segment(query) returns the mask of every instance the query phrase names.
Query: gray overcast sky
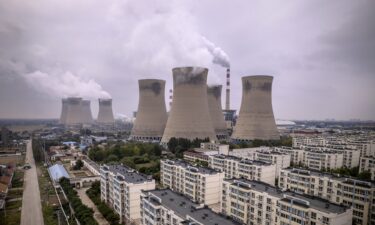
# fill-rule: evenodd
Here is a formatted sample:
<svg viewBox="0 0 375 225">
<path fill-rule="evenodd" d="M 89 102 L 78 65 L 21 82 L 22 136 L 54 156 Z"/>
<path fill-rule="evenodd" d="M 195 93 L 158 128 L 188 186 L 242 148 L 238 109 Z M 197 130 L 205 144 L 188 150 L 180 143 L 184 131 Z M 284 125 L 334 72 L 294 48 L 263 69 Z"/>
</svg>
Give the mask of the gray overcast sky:
<svg viewBox="0 0 375 225">
<path fill-rule="evenodd" d="M 180 0 L 133 1 L 115 0 L 68 0 L 62 1 L 48 0 L 0 0 L 0 118 L 59 118 L 62 96 L 79 95 L 95 100 L 92 104 L 94 118 L 97 112 L 97 97 L 112 96 L 115 113 L 129 115 L 137 109 L 138 93 L 138 78 L 159 78 L 167 80 L 167 90 L 172 87 L 171 67 L 188 65 L 209 67 L 209 83 L 225 83 L 225 68 L 212 63 L 213 57 L 208 46 L 216 53 L 229 56 L 232 74 L 232 108 L 239 109 L 241 99 L 241 76 L 266 73 L 274 76 L 273 91 L 273 105 L 276 119 L 324 119 L 328 118 L 343 119 L 375 119 L 375 0 L 312 0 L 308 1 L 292 0 L 265 1 L 221 0 L 186 1 Z"/>
</svg>

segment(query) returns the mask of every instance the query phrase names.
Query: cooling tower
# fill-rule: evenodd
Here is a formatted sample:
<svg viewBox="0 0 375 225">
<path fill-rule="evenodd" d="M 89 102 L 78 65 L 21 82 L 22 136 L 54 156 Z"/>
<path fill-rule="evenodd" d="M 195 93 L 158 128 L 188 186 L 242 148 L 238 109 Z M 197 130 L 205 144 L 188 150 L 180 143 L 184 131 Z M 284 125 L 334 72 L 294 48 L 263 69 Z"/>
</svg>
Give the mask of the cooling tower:
<svg viewBox="0 0 375 225">
<path fill-rule="evenodd" d="M 208 69 L 196 67 L 182 67 L 173 69 L 173 78 L 174 86 L 172 107 L 170 111 L 163 137 L 161 143 L 168 143 L 171 137 L 184 138 L 192 140 L 196 138 L 202 139 L 206 138 L 210 138 L 210 140 L 217 140 L 212 124 L 208 109 L 207 90 L 207 77 Z"/>
<path fill-rule="evenodd" d="M 167 115 L 165 101 L 165 80 L 149 79 L 145 79 L 143 80 L 139 80 L 139 102 L 136 117 L 133 128 L 131 134 L 131 139 L 135 140 L 154 141 L 160 141 L 163 135 L 163 134 L 167 120 Z"/>
<path fill-rule="evenodd" d="M 82 98 L 76 97 L 71 97 L 67 98 L 67 105 L 68 103 L 67 109 L 65 125 L 73 125 L 82 123 L 82 108 L 81 106 Z"/>
<path fill-rule="evenodd" d="M 227 131 L 226 124 L 224 120 L 224 116 L 222 112 L 221 95 L 222 89 L 222 85 L 215 85 L 211 86 L 207 86 L 208 103 L 209 111 L 214 130 L 218 139 L 226 139 L 228 135 L 227 136 Z"/>
<path fill-rule="evenodd" d="M 103 124 L 113 124 L 114 122 L 114 117 L 112 109 L 112 99 L 99 99 L 99 110 L 98 115 L 97 122 Z"/>
<path fill-rule="evenodd" d="M 260 75 L 258 76 L 250 76 L 242 77 L 242 89 L 243 89 L 241 106 L 238 119 L 233 132 L 232 139 L 246 141 L 257 139 L 266 140 L 276 140 L 280 138 L 276 125 L 272 107 L 272 86 L 273 76 L 264 76 Z"/>
<path fill-rule="evenodd" d="M 60 121 L 61 124 L 65 124 L 66 122 L 68 107 L 68 100 L 65 98 L 63 98 L 62 101 L 62 108 L 61 112 Z"/>
<path fill-rule="evenodd" d="M 82 100 L 81 105 L 81 120 L 83 124 L 89 124 L 93 123 L 93 119 L 91 111 L 90 102 L 89 100 Z"/>
</svg>

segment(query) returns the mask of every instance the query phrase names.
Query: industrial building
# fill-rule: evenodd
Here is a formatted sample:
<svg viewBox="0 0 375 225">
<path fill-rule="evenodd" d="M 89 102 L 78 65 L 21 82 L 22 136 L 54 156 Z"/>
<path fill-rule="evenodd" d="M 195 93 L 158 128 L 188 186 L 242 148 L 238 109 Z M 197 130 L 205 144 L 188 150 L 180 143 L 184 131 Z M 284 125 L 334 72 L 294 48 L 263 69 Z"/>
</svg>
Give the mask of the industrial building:
<svg viewBox="0 0 375 225">
<path fill-rule="evenodd" d="M 131 133 L 131 139 L 141 141 L 160 141 L 163 135 L 167 120 L 168 117 L 167 114 L 165 102 L 165 80 L 149 79 L 144 79 L 139 81 L 139 101 L 138 108 L 135 121 Z"/>
<path fill-rule="evenodd" d="M 82 108 L 81 106 L 82 102 L 82 98 L 78 97 L 71 97 L 67 98 L 67 104 L 68 104 L 67 108 L 65 124 L 68 125 L 75 125 L 82 124 Z M 63 103 L 64 105 L 64 100 Z"/>
<path fill-rule="evenodd" d="M 232 134 L 232 139 L 239 141 L 249 141 L 257 139 L 264 140 L 278 140 L 280 137 L 277 129 L 272 106 L 272 86 L 273 76 L 260 76 L 250 76 L 242 77 L 242 96 L 241 105 L 238 118 Z"/>
<path fill-rule="evenodd" d="M 80 121 L 84 124 L 91 124 L 93 123 L 93 119 L 91 109 L 90 100 L 82 100 L 81 105 L 81 113 L 82 120 Z"/>
<path fill-rule="evenodd" d="M 217 140 L 210 115 L 209 111 L 207 93 L 207 78 L 208 70 L 207 68 L 193 67 L 180 67 L 172 69 L 173 75 L 173 100 L 171 110 L 170 110 L 168 119 L 161 142 L 164 144 L 168 143 L 172 137 L 179 138 L 185 138 L 191 140 L 198 138 L 201 139 L 209 138 L 211 140 Z"/>
<path fill-rule="evenodd" d="M 99 109 L 98 113 L 97 122 L 100 124 L 106 125 L 110 125 L 114 124 L 114 117 L 112 107 L 112 99 L 99 99 Z"/>
<path fill-rule="evenodd" d="M 257 224 L 271 225 L 275 224 L 286 225 L 308 224 L 315 225 L 351 225 L 353 211 L 348 207 L 337 204 L 331 203 L 323 199 L 295 193 L 290 191 L 282 191 L 272 186 L 261 182 L 242 179 L 231 179 L 223 181 L 223 192 L 221 208 L 222 213 L 241 223 L 250 225 Z"/>
<path fill-rule="evenodd" d="M 222 109 L 221 98 L 222 89 L 222 85 L 213 85 L 207 87 L 208 103 L 209 111 L 213 126 L 214 130 L 215 130 L 216 136 L 219 140 L 226 140 L 228 137 L 228 133 L 227 128 Z"/>
<path fill-rule="evenodd" d="M 68 100 L 65 98 L 63 98 L 62 101 L 62 106 L 60 118 L 59 122 L 62 124 L 66 124 L 67 115 L 68 109 Z"/>
</svg>

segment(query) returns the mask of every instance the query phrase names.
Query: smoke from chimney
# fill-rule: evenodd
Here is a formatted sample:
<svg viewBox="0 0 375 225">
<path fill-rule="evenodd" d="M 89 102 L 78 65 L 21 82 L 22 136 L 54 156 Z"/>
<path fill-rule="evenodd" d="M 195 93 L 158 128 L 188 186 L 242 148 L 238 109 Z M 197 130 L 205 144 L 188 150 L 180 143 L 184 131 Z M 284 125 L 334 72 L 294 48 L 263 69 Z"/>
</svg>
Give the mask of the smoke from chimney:
<svg viewBox="0 0 375 225">
<path fill-rule="evenodd" d="M 219 47 L 218 47 L 213 43 L 206 38 L 204 37 L 202 37 L 202 39 L 207 49 L 213 57 L 213 58 L 212 62 L 223 67 L 228 68 L 230 67 L 230 61 L 228 55 Z"/>
<path fill-rule="evenodd" d="M 47 73 L 39 71 L 36 71 L 31 73 L 25 74 L 24 77 L 29 85 L 38 91 L 43 93 L 57 97 L 70 97 L 74 96 L 88 98 L 111 98 L 110 94 L 103 90 L 102 86 L 92 79 L 85 80 L 67 70 L 65 73 Z"/>
</svg>

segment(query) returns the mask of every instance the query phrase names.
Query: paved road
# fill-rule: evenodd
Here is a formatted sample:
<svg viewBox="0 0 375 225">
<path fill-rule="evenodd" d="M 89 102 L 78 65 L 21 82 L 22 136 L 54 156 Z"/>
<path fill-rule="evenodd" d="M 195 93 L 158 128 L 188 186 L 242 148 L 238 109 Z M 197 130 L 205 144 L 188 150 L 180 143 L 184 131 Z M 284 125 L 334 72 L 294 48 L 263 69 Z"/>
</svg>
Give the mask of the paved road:
<svg viewBox="0 0 375 225">
<path fill-rule="evenodd" d="M 106 220 L 98 210 L 96 206 L 86 194 L 86 192 L 87 188 L 82 188 L 77 190 L 79 196 L 84 205 L 85 205 L 93 209 L 94 211 L 94 217 L 98 223 L 100 225 L 109 225 L 109 224 Z"/>
<path fill-rule="evenodd" d="M 31 141 L 29 141 L 27 145 L 26 162 L 31 165 L 31 169 L 26 170 L 24 177 L 24 189 L 22 202 L 21 225 L 44 225 L 44 221 L 43 219 L 39 187 L 38 183 L 36 167 L 35 162 L 33 157 Z"/>
</svg>

